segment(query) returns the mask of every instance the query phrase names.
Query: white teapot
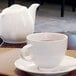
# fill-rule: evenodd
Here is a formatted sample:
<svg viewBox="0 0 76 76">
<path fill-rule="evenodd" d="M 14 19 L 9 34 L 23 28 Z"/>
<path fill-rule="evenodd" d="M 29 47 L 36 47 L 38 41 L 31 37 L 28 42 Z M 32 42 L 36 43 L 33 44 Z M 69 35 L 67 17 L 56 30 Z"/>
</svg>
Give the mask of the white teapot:
<svg viewBox="0 0 76 76">
<path fill-rule="evenodd" d="M 40 4 L 33 4 L 28 8 L 24 6 L 17 4 L 15 4 L 11 6 L 7 8 L 6 8 L 1 12 L 0 17 L 0 30 L 1 38 L 2 38 L 4 42 L 11 43 L 21 43 L 26 42 L 26 36 L 29 34 L 33 33 L 34 31 L 35 20 L 36 10 L 39 5 Z"/>
</svg>

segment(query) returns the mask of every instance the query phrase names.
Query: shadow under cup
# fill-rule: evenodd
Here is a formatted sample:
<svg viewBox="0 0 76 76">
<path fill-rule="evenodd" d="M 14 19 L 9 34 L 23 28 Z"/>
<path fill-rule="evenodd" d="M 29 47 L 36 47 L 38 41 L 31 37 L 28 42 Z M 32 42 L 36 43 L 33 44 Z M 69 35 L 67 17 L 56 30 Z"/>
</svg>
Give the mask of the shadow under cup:
<svg viewBox="0 0 76 76">
<path fill-rule="evenodd" d="M 27 36 L 27 40 L 28 44 L 26 46 L 30 44 L 31 45 L 32 45 L 29 49 L 28 47 L 29 53 L 31 56 L 32 61 L 37 65 L 39 70 L 45 70 L 43 71 L 49 70 L 58 66 L 63 59 L 65 55 L 65 53 L 67 49 L 67 41 L 68 37 L 66 35 L 58 33 L 33 33 L 35 34 L 31 34 Z"/>
</svg>

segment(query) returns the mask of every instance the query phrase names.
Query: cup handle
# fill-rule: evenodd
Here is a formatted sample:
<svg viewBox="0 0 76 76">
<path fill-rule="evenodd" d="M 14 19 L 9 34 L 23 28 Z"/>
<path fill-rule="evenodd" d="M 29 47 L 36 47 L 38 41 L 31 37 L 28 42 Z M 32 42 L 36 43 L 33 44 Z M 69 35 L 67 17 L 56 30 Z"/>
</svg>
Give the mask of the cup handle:
<svg viewBox="0 0 76 76">
<path fill-rule="evenodd" d="M 28 49 L 33 46 L 30 44 L 28 44 L 22 48 L 21 51 L 20 55 L 22 59 L 27 60 L 25 61 L 30 61 L 31 62 L 32 61 L 33 63 L 32 58 L 33 57 L 31 57 Z"/>
</svg>

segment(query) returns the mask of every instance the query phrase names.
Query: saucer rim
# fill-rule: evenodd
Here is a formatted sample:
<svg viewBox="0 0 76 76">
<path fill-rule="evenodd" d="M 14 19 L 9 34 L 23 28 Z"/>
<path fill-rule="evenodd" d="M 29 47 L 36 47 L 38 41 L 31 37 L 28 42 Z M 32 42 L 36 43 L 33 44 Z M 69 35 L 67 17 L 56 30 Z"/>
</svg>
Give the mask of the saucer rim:
<svg viewBox="0 0 76 76">
<path fill-rule="evenodd" d="M 3 42 L 13 44 L 20 44 L 28 42 L 26 40 L 24 41 L 11 41 L 3 40 Z"/>
<path fill-rule="evenodd" d="M 48 74 L 53 75 L 66 73 L 72 71 L 76 69 L 76 67 L 71 67 L 70 69 L 61 71 L 55 72 L 42 72 L 30 71 L 27 69 L 23 69 L 18 67 L 17 65 L 17 61 L 21 60 L 25 61 L 21 58 L 17 59 L 14 63 L 14 64 L 16 68 L 25 72 L 36 74 L 46 74 L 50 75 Z M 65 57 L 67 57 L 75 59 L 74 57 L 69 56 L 65 55 Z M 28 62 L 27 60 L 26 62 Z"/>
</svg>

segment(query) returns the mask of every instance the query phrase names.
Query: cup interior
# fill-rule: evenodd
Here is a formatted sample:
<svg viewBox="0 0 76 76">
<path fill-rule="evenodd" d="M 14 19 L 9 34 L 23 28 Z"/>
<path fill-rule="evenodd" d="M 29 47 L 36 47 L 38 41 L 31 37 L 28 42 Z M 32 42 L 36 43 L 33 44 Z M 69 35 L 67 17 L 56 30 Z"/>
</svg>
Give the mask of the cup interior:
<svg viewBox="0 0 76 76">
<path fill-rule="evenodd" d="M 66 38 L 67 38 L 67 36 L 63 34 L 57 33 L 35 33 L 33 34 L 32 34 L 28 36 L 27 37 L 28 40 L 35 41 L 57 41 L 62 40 Z"/>
</svg>

